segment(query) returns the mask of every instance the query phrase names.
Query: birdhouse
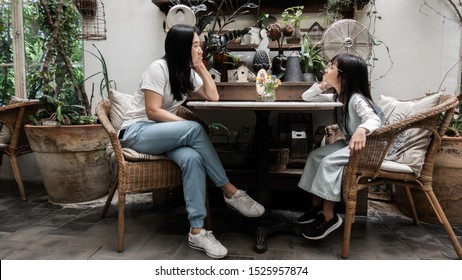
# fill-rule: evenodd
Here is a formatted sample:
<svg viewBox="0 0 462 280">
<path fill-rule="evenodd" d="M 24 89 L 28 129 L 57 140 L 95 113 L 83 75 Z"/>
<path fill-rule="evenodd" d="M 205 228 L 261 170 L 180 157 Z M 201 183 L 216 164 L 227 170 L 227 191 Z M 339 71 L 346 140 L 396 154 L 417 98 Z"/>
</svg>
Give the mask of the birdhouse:
<svg viewBox="0 0 462 280">
<path fill-rule="evenodd" d="M 221 82 L 221 73 L 217 70 L 213 68 L 209 70 L 209 73 L 214 81 L 217 82 Z"/>
<path fill-rule="evenodd" d="M 243 64 L 237 68 L 237 82 L 248 82 L 249 73 L 250 71 L 247 67 L 247 66 Z"/>
</svg>

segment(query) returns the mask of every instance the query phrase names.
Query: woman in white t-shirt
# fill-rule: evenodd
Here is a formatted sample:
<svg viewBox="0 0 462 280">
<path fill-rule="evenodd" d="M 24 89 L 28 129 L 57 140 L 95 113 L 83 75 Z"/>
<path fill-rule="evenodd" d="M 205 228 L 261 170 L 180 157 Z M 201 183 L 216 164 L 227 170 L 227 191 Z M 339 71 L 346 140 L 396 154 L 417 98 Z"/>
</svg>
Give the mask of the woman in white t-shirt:
<svg viewBox="0 0 462 280">
<path fill-rule="evenodd" d="M 151 63 L 142 76 L 139 87 L 125 116 L 119 135 L 121 145 L 142 153 L 155 154 L 164 154 L 179 165 L 182 171 L 184 196 L 191 228 L 188 237 L 190 247 L 200 250 L 205 251 L 208 256 L 215 258 L 224 258 L 227 254 L 227 249 L 208 231 L 203 228 L 206 215 L 205 199 L 206 177 L 208 176 L 215 185 L 221 187 L 226 204 L 243 215 L 249 217 L 259 217 L 265 212 L 264 207 L 252 199 L 243 191 L 236 188 L 228 179 L 205 129 L 197 122 L 183 119 L 176 114 L 179 107 L 186 99 L 189 94 L 193 92 L 210 101 L 217 101 L 219 97 L 215 83 L 202 61 L 202 51 L 198 35 L 195 31 L 194 27 L 185 25 L 175 25 L 168 31 L 165 42 L 165 56 Z"/>
</svg>

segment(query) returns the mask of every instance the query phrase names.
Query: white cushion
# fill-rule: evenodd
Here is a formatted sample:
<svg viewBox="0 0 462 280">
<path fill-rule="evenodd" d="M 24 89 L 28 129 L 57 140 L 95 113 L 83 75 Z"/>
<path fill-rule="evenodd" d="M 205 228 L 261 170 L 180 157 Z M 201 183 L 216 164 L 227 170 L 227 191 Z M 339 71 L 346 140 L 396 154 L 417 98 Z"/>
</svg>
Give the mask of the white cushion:
<svg viewBox="0 0 462 280">
<path fill-rule="evenodd" d="M 10 142 L 11 136 L 11 130 L 5 125 L 1 123 L 0 124 L 0 148 L 4 148 L 7 147 Z"/>
<path fill-rule="evenodd" d="M 413 173 L 413 169 L 409 166 L 405 164 L 402 164 L 397 162 L 384 160 L 380 168 L 381 170 L 386 171 L 392 172 L 409 173 Z"/>
<path fill-rule="evenodd" d="M 123 153 L 124 157 L 127 161 L 149 161 L 162 160 L 169 159 L 169 158 L 163 155 L 159 155 L 147 154 L 140 153 L 132 149 L 128 148 L 122 148 Z"/>
<path fill-rule="evenodd" d="M 123 117 L 131 102 L 133 98 L 133 96 L 128 94 L 122 93 L 112 89 L 110 89 L 109 96 L 109 98 L 111 102 L 111 113 L 110 111 L 111 122 L 116 131 L 120 129 L 123 122 Z"/>
<path fill-rule="evenodd" d="M 140 153 L 132 149 L 128 148 L 122 148 L 122 152 L 125 160 L 133 162 L 142 161 L 148 161 L 165 160 L 169 160 L 168 156 L 162 155 L 146 154 Z M 110 157 L 112 161 L 116 161 L 116 158 L 112 145 L 108 145 L 106 149 L 106 156 Z"/>
<path fill-rule="evenodd" d="M 385 159 L 391 161 L 407 165 L 411 168 L 416 175 L 419 175 L 424 161 L 427 147 L 429 143 L 431 133 L 425 129 L 410 129 L 400 134 L 392 145 Z M 385 124 L 391 124 L 395 122 L 419 113 L 427 111 L 438 104 L 441 93 L 421 98 L 423 99 L 408 101 L 400 101 L 392 97 L 380 96 L 378 104 L 383 110 L 385 118 Z"/>
</svg>

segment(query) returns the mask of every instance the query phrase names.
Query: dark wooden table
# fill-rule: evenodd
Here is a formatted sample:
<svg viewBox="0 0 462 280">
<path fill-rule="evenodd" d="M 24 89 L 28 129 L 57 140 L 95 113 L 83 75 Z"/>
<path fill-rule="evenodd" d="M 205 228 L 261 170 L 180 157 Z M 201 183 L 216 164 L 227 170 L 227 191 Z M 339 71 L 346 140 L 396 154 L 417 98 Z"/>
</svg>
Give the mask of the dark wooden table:
<svg viewBox="0 0 462 280">
<path fill-rule="evenodd" d="M 216 110 L 230 110 L 251 111 L 255 112 L 256 120 L 255 136 L 256 148 L 255 185 L 255 199 L 260 203 L 265 206 L 266 212 L 257 223 L 253 222 L 256 226 L 255 232 L 256 241 L 254 245 L 255 252 L 262 253 L 266 251 L 266 239 L 268 235 L 281 231 L 290 231 L 293 227 L 292 222 L 284 219 L 278 219 L 271 214 L 270 203 L 271 205 L 271 194 L 268 186 L 269 170 L 269 166 L 268 162 L 269 156 L 269 142 L 267 137 L 267 133 L 269 128 L 269 117 L 272 111 L 303 111 L 332 110 L 343 105 L 339 102 L 303 102 L 305 101 L 289 102 L 282 101 L 270 102 L 242 101 L 219 101 L 215 102 L 207 101 L 188 101 L 187 106 L 197 109 Z"/>
</svg>

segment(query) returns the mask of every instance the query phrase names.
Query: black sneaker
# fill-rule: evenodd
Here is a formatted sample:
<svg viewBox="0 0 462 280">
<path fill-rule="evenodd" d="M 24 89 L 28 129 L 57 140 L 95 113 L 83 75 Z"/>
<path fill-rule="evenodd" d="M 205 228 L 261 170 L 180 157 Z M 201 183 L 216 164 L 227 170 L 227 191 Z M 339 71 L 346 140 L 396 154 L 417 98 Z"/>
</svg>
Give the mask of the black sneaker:
<svg viewBox="0 0 462 280">
<path fill-rule="evenodd" d="M 343 221 L 341 217 L 337 214 L 334 215 L 334 218 L 327 222 L 325 219 L 324 215 L 321 213 L 317 216 L 316 221 L 305 227 L 302 232 L 303 237 L 307 239 L 313 240 L 317 240 L 322 239 L 335 230 L 340 227 Z"/>
<path fill-rule="evenodd" d="M 315 221 L 317 216 L 322 210 L 322 206 L 318 206 L 316 207 L 312 207 L 296 220 L 297 223 L 300 224 L 309 224 Z"/>
</svg>

